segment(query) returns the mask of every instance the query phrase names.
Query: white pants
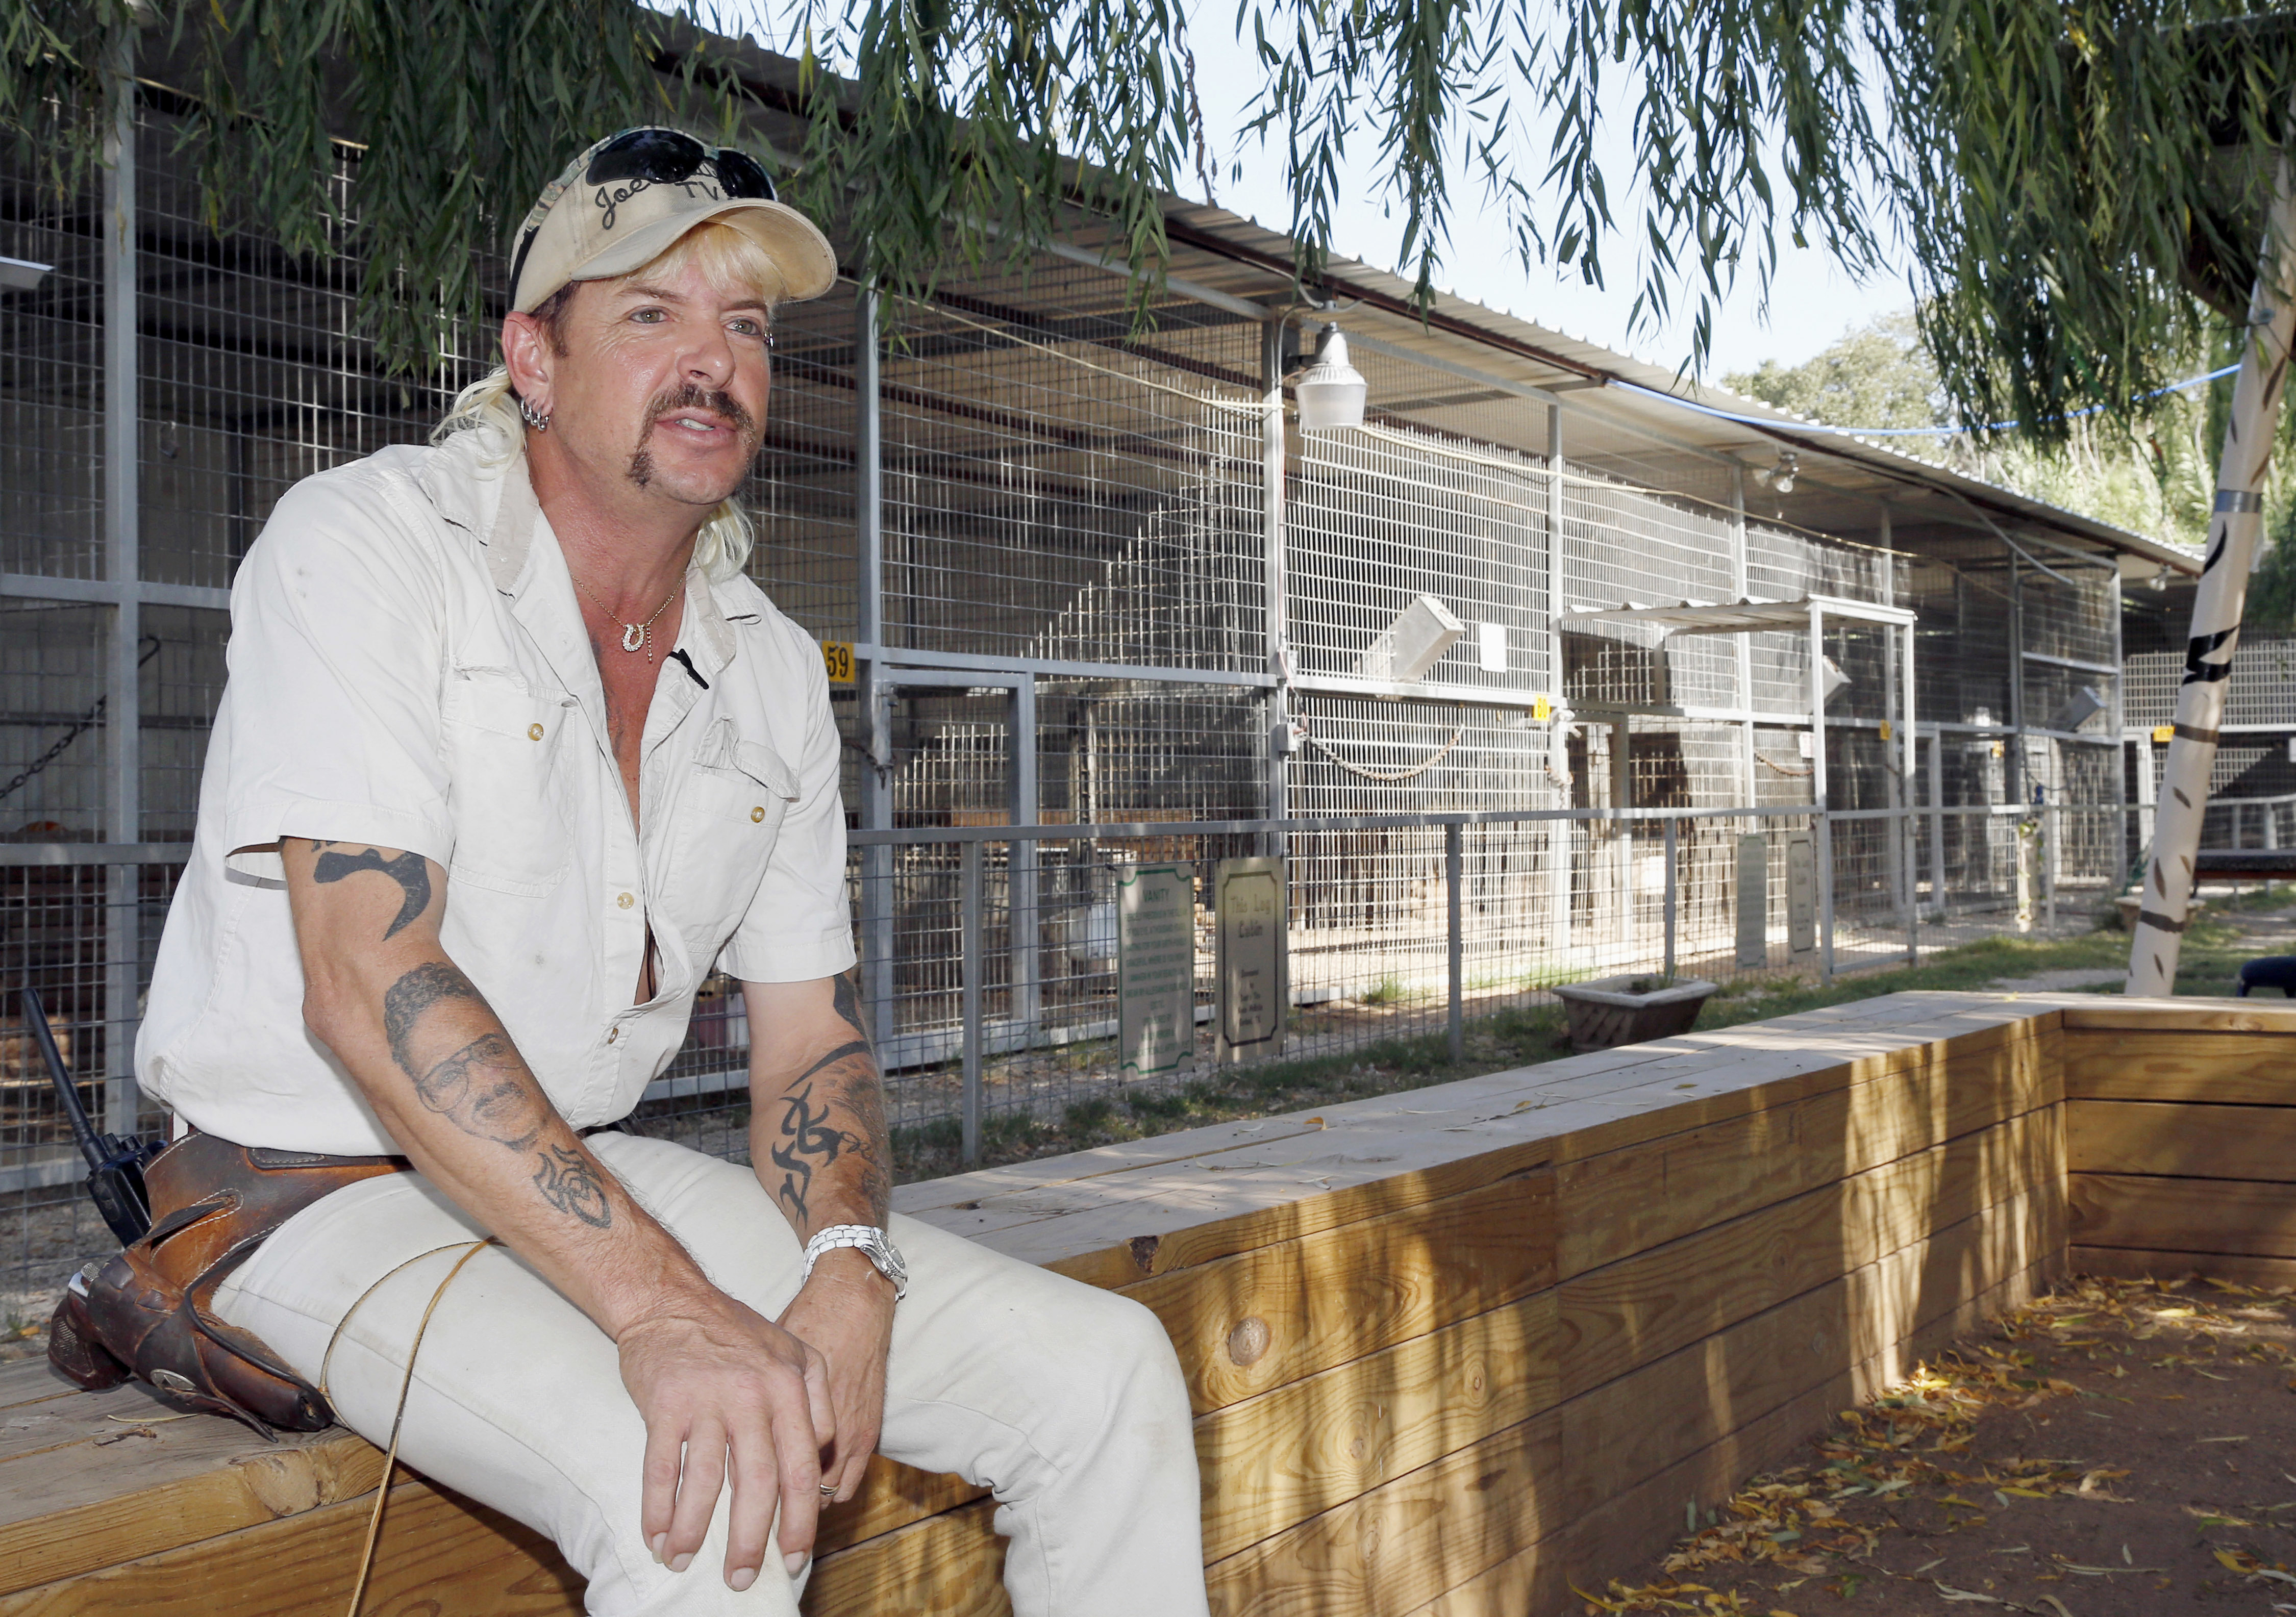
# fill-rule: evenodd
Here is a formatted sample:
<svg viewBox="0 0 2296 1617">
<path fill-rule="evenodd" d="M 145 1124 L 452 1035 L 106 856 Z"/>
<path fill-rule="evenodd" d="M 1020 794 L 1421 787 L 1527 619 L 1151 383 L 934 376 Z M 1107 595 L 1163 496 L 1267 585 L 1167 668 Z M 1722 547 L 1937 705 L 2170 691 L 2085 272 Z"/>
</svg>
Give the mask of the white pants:
<svg viewBox="0 0 2296 1617">
<path fill-rule="evenodd" d="M 928 1472 L 958 1474 L 995 1493 L 996 1531 L 1009 1538 L 1004 1580 L 1017 1617 L 1186 1617 L 1205 1613 L 1197 1473 L 1185 1390 L 1172 1346 L 1154 1317 L 1138 1305 L 896 1215 L 890 1232 L 913 1276 L 895 1320 L 881 1451 Z M 496 1246 L 480 1253 L 448 1288 L 424 1337 L 403 1424 L 400 1454 L 418 1472 L 549 1535 L 587 1583 L 586 1611 L 609 1617 L 665 1613 L 792 1617 L 800 1588 L 770 1548 L 756 1584 L 737 1595 L 723 1583 L 726 1507 L 722 1495 L 706 1544 L 682 1575 L 654 1563 L 638 1532 L 644 1425 L 620 1379 L 614 1344 L 517 1257 Z M 343 1188 L 291 1220 L 218 1293 L 216 1308 L 315 1381 L 336 1324 L 367 1286 L 408 1257 L 485 1232 L 420 1175 L 402 1173 Z M 750 1170 L 667 1142 L 603 1132 L 588 1142 L 604 1164 L 679 1238 L 718 1286 L 772 1319 L 799 1287 L 800 1246 Z M 357 1310 L 336 1346 L 328 1375 L 341 1421 L 378 1445 L 386 1441 L 416 1321 L 459 1253 L 440 1253 L 393 1278 Z"/>
</svg>

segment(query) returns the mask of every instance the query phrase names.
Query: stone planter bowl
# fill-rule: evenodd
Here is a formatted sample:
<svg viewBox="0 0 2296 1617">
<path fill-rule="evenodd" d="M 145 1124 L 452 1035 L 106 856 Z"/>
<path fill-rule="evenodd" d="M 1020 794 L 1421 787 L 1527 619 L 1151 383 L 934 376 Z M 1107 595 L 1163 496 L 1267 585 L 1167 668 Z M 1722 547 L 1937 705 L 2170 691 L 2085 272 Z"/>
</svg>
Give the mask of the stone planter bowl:
<svg viewBox="0 0 2296 1617">
<path fill-rule="evenodd" d="M 1654 984 L 1660 980 L 1655 973 L 1624 975 L 1556 987 L 1554 992 L 1568 1007 L 1570 1039 L 1574 1050 L 1580 1053 L 1649 1041 L 1686 1032 L 1693 1026 L 1702 1005 L 1718 989 L 1715 982 L 1689 978 L 1639 992 L 1631 991 L 1636 983 Z"/>
</svg>

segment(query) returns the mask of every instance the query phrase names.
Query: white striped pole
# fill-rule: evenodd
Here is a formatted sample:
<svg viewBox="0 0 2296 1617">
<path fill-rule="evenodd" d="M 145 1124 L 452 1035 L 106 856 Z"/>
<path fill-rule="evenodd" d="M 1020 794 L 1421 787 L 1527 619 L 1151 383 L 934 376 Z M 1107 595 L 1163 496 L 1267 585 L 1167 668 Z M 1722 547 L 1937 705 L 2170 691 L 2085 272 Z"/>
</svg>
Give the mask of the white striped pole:
<svg viewBox="0 0 2296 1617">
<path fill-rule="evenodd" d="M 2250 330 L 2235 385 L 2170 742 L 2164 768 L 2125 990 L 2129 996 L 2171 994 L 2195 880 L 2194 866 L 2247 586 L 2262 530 L 2262 491 L 2268 474 L 2296 322 L 2296 199 L 2292 199 L 2289 167 L 2284 158 L 2251 306 Z"/>
</svg>

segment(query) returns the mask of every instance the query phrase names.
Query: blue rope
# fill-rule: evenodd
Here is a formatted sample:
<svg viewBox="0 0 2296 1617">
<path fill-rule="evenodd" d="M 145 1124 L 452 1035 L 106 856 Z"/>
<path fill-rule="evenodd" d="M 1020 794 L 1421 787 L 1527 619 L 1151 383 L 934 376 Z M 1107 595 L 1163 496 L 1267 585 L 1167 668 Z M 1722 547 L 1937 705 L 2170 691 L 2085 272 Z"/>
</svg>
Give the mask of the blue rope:
<svg viewBox="0 0 2296 1617">
<path fill-rule="evenodd" d="M 1944 437 L 1966 435 L 1978 431 L 2002 431 L 2018 429 L 2023 423 L 2013 421 L 1990 423 L 1982 428 L 1892 428 L 1832 426 L 1801 422 L 1783 422 L 1773 419 L 1731 412 L 1614 377 L 1610 384 L 1707 416 L 1740 424 L 1827 435 L 1884 437 Z M 2210 383 L 2236 372 L 2237 363 L 2136 396 L 2129 402 L 2141 402 Z M 2101 404 L 2080 409 L 2059 419 L 2074 420 L 2099 412 L 2107 407 Z"/>
</svg>

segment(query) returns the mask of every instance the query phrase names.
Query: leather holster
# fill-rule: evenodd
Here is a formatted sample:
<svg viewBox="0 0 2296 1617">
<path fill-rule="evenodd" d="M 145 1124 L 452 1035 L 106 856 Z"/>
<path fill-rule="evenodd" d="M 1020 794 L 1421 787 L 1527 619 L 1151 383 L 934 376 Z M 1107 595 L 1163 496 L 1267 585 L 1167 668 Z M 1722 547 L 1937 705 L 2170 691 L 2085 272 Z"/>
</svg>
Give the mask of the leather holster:
<svg viewBox="0 0 2296 1617">
<path fill-rule="evenodd" d="M 196 1132 L 165 1147 L 144 1169 L 153 1222 L 148 1233 L 108 1261 L 94 1260 L 73 1276 L 51 1322 L 50 1362 L 77 1384 L 93 1391 L 118 1384 L 131 1375 L 195 1408 L 237 1418 L 270 1439 L 278 1428 L 301 1432 L 322 1430 L 335 1419 L 326 1400 L 256 1337 L 216 1318 L 209 1307 L 218 1286 L 291 1217 L 333 1191 L 360 1180 L 408 1169 L 404 1157 L 344 1157 L 238 1145 Z"/>
</svg>

